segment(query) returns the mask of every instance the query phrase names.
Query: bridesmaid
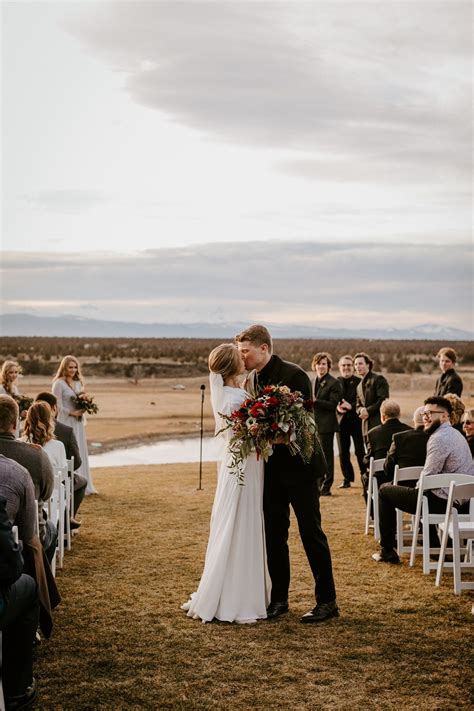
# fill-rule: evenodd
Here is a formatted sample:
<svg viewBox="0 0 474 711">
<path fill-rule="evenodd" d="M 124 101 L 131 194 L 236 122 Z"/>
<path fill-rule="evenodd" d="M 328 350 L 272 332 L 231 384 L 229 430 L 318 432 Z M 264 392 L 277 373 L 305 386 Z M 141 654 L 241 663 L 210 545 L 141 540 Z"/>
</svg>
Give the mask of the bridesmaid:
<svg viewBox="0 0 474 711">
<path fill-rule="evenodd" d="M 17 361 L 7 360 L 3 364 L 0 374 L 0 394 L 8 395 L 18 401 L 21 395 L 16 382 L 18 377 L 21 372 L 21 367 Z M 16 433 L 16 437 L 18 438 L 20 434 L 20 420 L 19 420 Z M 20 412 L 20 419 L 24 419 L 26 412 Z"/>
<path fill-rule="evenodd" d="M 84 390 L 84 382 L 80 370 L 79 363 L 75 357 L 67 355 L 62 360 L 58 370 L 53 380 L 52 391 L 58 402 L 58 415 L 57 420 L 73 428 L 74 433 L 78 442 L 82 465 L 75 471 L 87 479 L 86 495 L 98 493 L 94 486 L 88 463 L 88 454 L 85 430 L 85 418 L 84 411 L 80 409 L 74 409 L 72 399 Z"/>
</svg>

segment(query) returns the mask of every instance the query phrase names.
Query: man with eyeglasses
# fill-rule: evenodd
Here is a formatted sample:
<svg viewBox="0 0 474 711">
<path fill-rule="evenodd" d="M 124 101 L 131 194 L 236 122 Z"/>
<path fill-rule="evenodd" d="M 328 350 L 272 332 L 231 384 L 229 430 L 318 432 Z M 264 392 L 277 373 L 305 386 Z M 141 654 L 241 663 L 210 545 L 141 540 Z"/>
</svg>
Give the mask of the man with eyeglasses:
<svg viewBox="0 0 474 711">
<path fill-rule="evenodd" d="M 424 476 L 446 473 L 464 473 L 474 476 L 474 465 L 469 447 L 466 440 L 461 433 L 450 425 L 451 403 L 444 397 L 431 397 L 426 400 L 423 415 L 425 432 L 429 434 L 426 459 L 423 470 Z M 399 563 L 400 559 L 395 549 L 396 543 L 396 509 L 415 514 L 418 495 L 417 490 L 404 486 L 385 484 L 379 490 L 379 512 L 381 539 L 381 548 L 379 553 L 375 553 L 372 557 L 376 562 Z M 430 490 L 426 492 L 430 511 L 434 513 L 445 513 L 448 494 L 448 488 Z M 439 547 L 439 541 L 435 527 L 430 525 L 430 547 Z M 468 512 L 469 500 L 457 505 L 460 512 Z"/>
</svg>

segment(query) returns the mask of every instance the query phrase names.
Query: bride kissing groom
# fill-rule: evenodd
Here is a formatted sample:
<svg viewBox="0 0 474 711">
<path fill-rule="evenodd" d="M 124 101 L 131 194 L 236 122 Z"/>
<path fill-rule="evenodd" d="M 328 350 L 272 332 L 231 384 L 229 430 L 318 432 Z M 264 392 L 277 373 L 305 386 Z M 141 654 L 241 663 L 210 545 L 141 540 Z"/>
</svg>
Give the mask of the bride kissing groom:
<svg viewBox="0 0 474 711">
<path fill-rule="evenodd" d="M 254 622 L 259 619 L 272 619 L 289 612 L 290 565 L 288 543 L 291 505 L 297 519 L 300 536 L 314 578 L 316 605 L 300 618 L 302 623 L 317 623 L 339 615 L 329 546 L 321 525 L 318 482 L 323 476 L 316 453 L 307 464 L 300 455 L 292 455 L 286 444 L 276 444 L 266 463 L 252 452 L 243 464 L 244 483 L 241 487 L 235 476 L 230 476 L 231 458 L 229 443 L 231 435 L 228 429 L 219 435 L 225 439 L 225 448 L 219 471 L 203 574 L 197 590 L 183 607 L 189 615 L 205 622 L 215 620 L 243 623 Z M 272 352 L 272 341 L 269 331 L 263 325 L 252 325 L 235 337 L 235 344 L 223 344 L 212 351 L 209 357 L 211 396 L 217 431 L 222 429 L 222 415 L 229 415 L 249 397 L 254 397 L 267 385 L 285 385 L 293 391 L 300 391 L 305 399 L 312 399 L 311 384 L 306 373 L 298 366 L 283 360 Z M 243 390 L 238 382 L 245 369 L 249 372 Z"/>
</svg>

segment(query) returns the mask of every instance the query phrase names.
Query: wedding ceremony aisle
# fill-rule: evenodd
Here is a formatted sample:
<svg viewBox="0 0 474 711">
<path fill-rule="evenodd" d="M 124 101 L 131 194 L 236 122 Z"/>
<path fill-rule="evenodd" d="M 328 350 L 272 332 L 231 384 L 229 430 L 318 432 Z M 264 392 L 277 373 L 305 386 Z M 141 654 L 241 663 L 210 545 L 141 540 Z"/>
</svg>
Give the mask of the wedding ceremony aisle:
<svg viewBox="0 0 474 711">
<path fill-rule="evenodd" d="M 196 587 L 202 571 L 215 483 L 215 464 L 206 464 L 203 469 L 203 491 L 198 490 L 198 464 L 109 468 L 93 472 L 99 495 L 86 498 L 81 510 L 83 524 L 57 578 L 63 601 L 55 612 L 53 636 L 37 648 L 34 666 L 39 688 L 39 709 L 376 709 L 425 709 L 470 708 L 470 664 L 472 660 L 472 594 L 453 595 L 451 575 L 444 576 L 441 588 L 434 587 L 434 575 L 423 577 L 420 563 L 410 570 L 405 556 L 402 566 L 375 564 L 370 555 L 377 549 L 372 536 L 363 536 L 364 508 L 359 485 L 321 500 L 323 523 L 331 548 L 341 616 L 320 625 L 302 625 L 299 618 L 314 605 L 312 580 L 294 520 L 291 527 L 290 550 L 292 573 L 289 615 L 253 625 L 205 624 L 189 619 L 179 607 Z"/>
</svg>

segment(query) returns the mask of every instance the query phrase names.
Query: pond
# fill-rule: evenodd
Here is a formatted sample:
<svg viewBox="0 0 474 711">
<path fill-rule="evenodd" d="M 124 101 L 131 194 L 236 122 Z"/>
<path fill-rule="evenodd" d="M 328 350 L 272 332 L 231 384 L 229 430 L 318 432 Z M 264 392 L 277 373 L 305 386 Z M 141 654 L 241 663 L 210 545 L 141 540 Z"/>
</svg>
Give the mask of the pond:
<svg viewBox="0 0 474 711">
<path fill-rule="evenodd" d="M 89 463 L 91 467 L 97 468 L 101 467 L 135 465 L 161 464 L 199 461 L 200 443 L 200 438 L 183 438 L 177 439 L 164 440 L 152 444 L 116 449 L 111 451 L 89 456 Z M 203 461 L 217 461 L 218 443 L 214 437 L 203 437 Z"/>
</svg>

